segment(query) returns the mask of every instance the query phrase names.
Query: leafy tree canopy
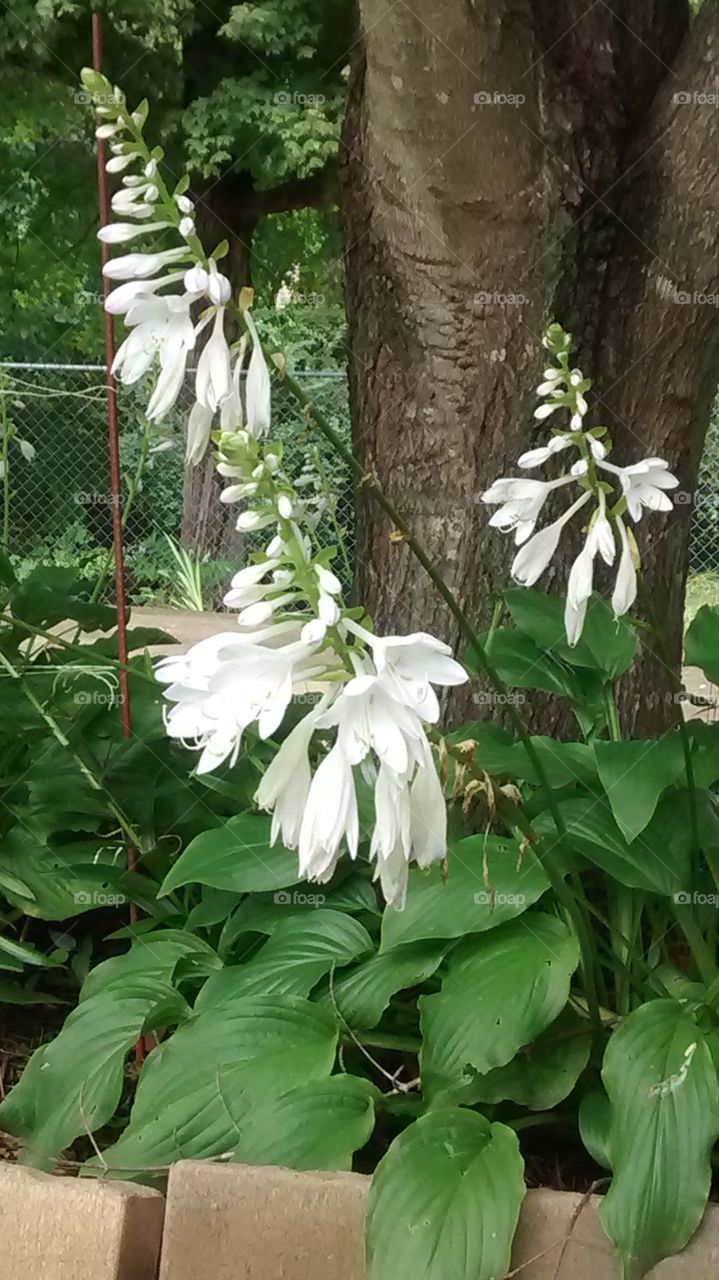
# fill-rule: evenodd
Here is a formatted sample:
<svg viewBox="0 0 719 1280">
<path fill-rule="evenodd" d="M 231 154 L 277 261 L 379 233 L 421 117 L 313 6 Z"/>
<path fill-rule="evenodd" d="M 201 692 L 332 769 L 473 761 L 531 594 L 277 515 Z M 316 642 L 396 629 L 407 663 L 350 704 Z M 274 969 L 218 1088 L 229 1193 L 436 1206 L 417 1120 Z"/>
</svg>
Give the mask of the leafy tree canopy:
<svg viewBox="0 0 719 1280">
<path fill-rule="evenodd" d="M 301 297 L 330 308 L 328 342 L 335 340 L 340 298 L 336 218 L 333 207 L 333 169 L 344 96 L 346 50 L 352 42 L 348 0 L 329 6 L 322 0 L 262 0 L 258 3 L 187 4 L 182 0 L 117 0 L 104 8 L 105 71 L 124 86 L 130 100 L 150 99 L 155 133 L 165 149 L 168 171 L 177 174 L 188 168 L 203 205 L 211 207 L 215 225 L 240 233 L 245 221 L 260 223 L 253 244 L 252 277 L 265 306 L 285 279 Z M 93 124 L 79 81 L 79 69 L 91 61 L 90 4 L 85 0 L 18 0 L 0 16 L 0 56 L 5 90 L 0 107 L 0 154 L 4 178 L 0 209 L 4 233 L 0 242 L 0 318 L 4 358 L 40 359 L 97 358 L 101 350 L 101 310 Z M 302 326 L 301 314 L 291 305 L 275 323 Z"/>
</svg>

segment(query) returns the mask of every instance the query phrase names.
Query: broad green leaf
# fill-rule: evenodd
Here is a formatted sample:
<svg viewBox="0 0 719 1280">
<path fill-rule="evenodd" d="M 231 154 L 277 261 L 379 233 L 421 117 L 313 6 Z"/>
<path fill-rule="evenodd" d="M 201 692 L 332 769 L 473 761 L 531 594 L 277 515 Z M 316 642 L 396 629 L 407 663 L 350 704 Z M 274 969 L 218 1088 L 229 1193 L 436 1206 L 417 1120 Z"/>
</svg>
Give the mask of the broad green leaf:
<svg viewBox="0 0 719 1280">
<path fill-rule="evenodd" d="M 326 1079 L 303 1084 L 279 1097 L 266 1100 L 252 1109 L 240 1126 L 240 1137 L 232 1160 L 250 1165 L 279 1165 L 300 1170 L 351 1170 L 353 1152 L 366 1145 L 374 1127 L 374 1101 L 378 1091 L 370 1082 L 348 1075 L 336 1075 Z"/>
<path fill-rule="evenodd" d="M 324 975 L 337 966 L 343 966 L 371 952 L 373 948 L 372 940 L 363 926 L 352 916 L 319 907 L 311 916 L 291 917 L 278 925 L 268 940 L 248 962 L 226 968 L 209 978 L 198 998 L 195 1009 L 202 1010 L 231 997 L 280 994 L 307 996 Z"/>
<path fill-rule="evenodd" d="M 719 1133 L 719 1088 L 715 1067 L 706 1041 L 691 1015 L 676 1001 L 665 999 L 648 1002 L 631 1013 L 610 1039 L 605 1055 L 602 1075 L 611 1106 L 609 1154 L 613 1171 L 612 1183 L 600 1209 L 601 1221 L 620 1252 L 625 1280 L 639 1280 L 658 1261 L 682 1249 L 698 1227 L 706 1205 L 711 1182 L 710 1152 Z"/>
<path fill-rule="evenodd" d="M 509 1269 L 511 1247 L 524 1194 L 523 1164 L 515 1132 L 502 1124 L 492 1124 L 479 1113 L 452 1107 L 433 1109 L 397 1137 L 377 1167 L 370 1191 L 367 1228 L 368 1280 L 499 1280 Z"/>
<path fill-rule="evenodd" d="M 182 930 L 165 929 L 152 932 L 148 937 L 141 933 L 136 936 L 130 949 L 122 955 L 111 958 L 94 967 L 85 980 L 80 995 L 80 1000 L 85 1001 L 113 987 L 121 988 L 138 977 L 155 978 L 162 981 L 169 982 L 179 961 L 194 961 L 198 972 L 203 973 L 220 967 L 221 963 L 212 948 L 202 939 Z"/>
<path fill-rule="evenodd" d="M 491 1103 L 509 1100 L 533 1110 L 550 1110 L 561 1102 L 571 1093 L 587 1064 L 591 1048 L 591 1033 L 586 1023 L 570 1014 L 561 1016 L 534 1042 L 523 1046 L 505 1066 L 499 1067 L 478 1078 L 470 1088 L 472 1101 Z"/>
<path fill-rule="evenodd" d="M 140 1077 L 128 1128 L 116 1144 L 104 1153 L 108 1164 L 137 1170 L 186 1158 L 204 1158 L 233 1150 L 240 1139 L 242 1121 L 260 1102 L 280 1096 L 293 1082 L 306 1083 L 328 1076 L 334 1063 L 338 1034 L 335 1018 L 315 1004 L 295 997 L 281 996 L 269 998 L 253 996 L 227 1001 L 194 1016 L 147 1057 Z"/>
<path fill-rule="evenodd" d="M 719 683 L 719 609 L 709 604 L 702 606 L 695 615 L 686 633 L 684 659 L 686 665 L 700 667 L 712 683 Z"/>
<path fill-rule="evenodd" d="M 576 701 L 580 695 L 580 687 L 575 675 L 570 669 L 559 662 L 548 652 L 543 652 L 530 637 L 512 628 L 500 628 L 492 636 L 491 657 L 493 665 L 503 681 L 512 687 L 535 689 L 562 695 Z M 467 655 L 468 664 L 472 665 L 471 649 Z"/>
<path fill-rule="evenodd" d="M 600 779 L 607 796 L 615 819 L 626 841 L 630 843 L 645 829 L 653 815 L 662 792 L 676 782 L 684 772 L 684 756 L 678 731 L 673 731 L 660 738 L 649 741 L 598 741 L 593 745 Z"/>
<path fill-rule="evenodd" d="M 654 829 L 654 823 L 631 843 L 627 844 L 611 812 L 608 802 L 593 798 L 578 798 L 561 802 L 558 806 L 566 824 L 570 846 L 614 879 L 627 886 L 671 896 L 684 890 L 689 882 L 689 864 L 688 849 L 685 845 L 680 848 L 671 843 L 666 829 L 663 835 Z M 536 831 L 556 841 L 556 831 L 550 813 L 545 810 L 532 821 Z"/>
<path fill-rule="evenodd" d="M 441 992 L 419 999 L 423 1040 L 420 1063 L 423 1090 L 428 1098 L 472 1084 L 477 1076 L 507 1064 L 522 1047 L 533 1042 L 567 1005 L 571 977 L 578 964 L 579 954 L 576 939 L 558 918 L 540 913 L 531 913 L 482 937 L 466 939 L 453 954 Z"/>
<path fill-rule="evenodd" d="M 492 929 L 519 915 L 547 890 L 548 882 L 535 854 L 529 848 L 522 853 L 516 841 L 496 836 L 472 835 L 450 846 L 447 877 L 436 863 L 427 871 L 416 868 L 410 869 L 407 902 L 404 911 L 386 910 L 383 917 L 381 951 L 387 951 L 401 944 L 429 939 L 448 939 Z"/>
<path fill-rule="evenodd" d="M 614 679 L 629 668 L 636 652 L 636 639 L 633 627 L 623 619 L 617 620 L 604 600 L 595 593 L 590 600 L 581 639 L 574 648 L 567 644 L 564 625 L 564 599 L 532 590 L 512 588 L 502 593 L 515 625 L 535 642 L 541 650 L 551 650 L 554 655 L 573 666 L 586 667 L 602 671 L 608 677 Z"/>
<path fill-rule="evenodd" d="M 392 996 L 400 991 L 422 983 L 434 973 L 440 964 L 447 949 L 447 943 L 426 941 L 396 948 L 372 957 L 345 974 L 334 979 L 331 990 L 323 995 L 321 1003 L 337 1009 L 346 1023 L 353 1029 L 368 1029 L 377 1025 Z"/>
<path fill-rule="evenodd" d="M 178 1019 L 185 1012 L 184 1002 L 165 980 L 137 976 L 82 1003 L 69 1016 L 57 1038 L 34 1052 L 21 1078 L 0 1107 L 0 1127 L 25 1140 L 27 1148 L 22 1162 L 41 1167 L 51 1167 L 54 1157 L 80 1135 L 93 1131 L 109 1121 L 119 1104 L 123 1085 L 125 1058 L 143 1030 Z"/>
<path fill-rule="evenodd" d="M 297 855 L 280 845 L 270 846 L 270 818 L 242 812 L 221 827 L 204 832 L 193 839 L 167 875 L 160 890 L 161 895 L 189 883 L 196 883 L 240 893 L 282 889 L 300 880 Z"/>
<path fill-rule="evenodd" d="M 514 740 L 509 732 L 485 720 L 462 726 L 462 730 L 452 737 L 460 740 L 473 739 L 477 741 L 476 763 L 478 767 L 491 775 L 502 775 L 537 785 L 539 780 L 523 744 Z M 531 740 L 551 786 L 558 788 L 580 782 L 584 783 L 596 780 L 597 772 L 591 747 L 585 743 L 563 742 L 546 736 L 533 736 Z"/>
<path fill-rule="evenodd" d="M 605 1090 L 601 1087 L 592 1090 L 582 1098 L 579 1108 L 578 1117 L 580 1135 L 585 1148 L 595 1161 L 604 1168 L 611 1170 L 608 1145 L 611 1125 L 611 1106 Z"/>
<path fill-rule="evenodd" d="M 309 918 L 320 906 L 352 914 L 364 911 L 379 914 L 376 894 L 371 882 L 360 874 L 350 876 L 337 887 L 304 885 L 297 889 L 280 891 L 272 895 L 252 894 L 238 905 L 227 920 L 220 937 L 218 948 L 221 955 L 229 954 L 239 936 L 245 933 L 273 933 L 277 926 L 291 916 Z"/>
</svg>

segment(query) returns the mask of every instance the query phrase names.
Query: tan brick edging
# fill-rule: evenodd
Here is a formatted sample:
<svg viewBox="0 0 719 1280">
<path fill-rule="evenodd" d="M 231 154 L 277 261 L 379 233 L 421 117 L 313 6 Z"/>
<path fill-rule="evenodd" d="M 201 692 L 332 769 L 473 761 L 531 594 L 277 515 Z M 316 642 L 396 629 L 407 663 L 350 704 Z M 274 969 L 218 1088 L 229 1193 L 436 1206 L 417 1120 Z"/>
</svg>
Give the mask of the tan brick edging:
<svg viewBox="0 0 719 1280">
<path fill-rule="evenodd" d="M 363 1235 L 369 1178 L 347 1173 L 302 1173 L 275 1167 L 256 1167 L 187 1161 L 171 1169 L 163 1234 L 163 1196 L 136 1184 L 56 1177 L 0 1163 L 0 1280 L 156 1280 L 158 1252 L 163 1238 L 158 1280 L 338 1280 L 364 1280 Z M 512 1259 L 512 1275 L 521 1280 L 618 1280 L 620 1272 L 597 1216 L 598 1197 L 534 1189 L 526 1197 Z M 700 1231 L 682 1254 L 663 1262 L 649 1274 L 653 1280 L 715 1280 L 719 1273 L 719 1206 L 710 1205 Z"/>
<path fill-rule="evenodd" d="M 0 1280 L 155 1280 L 164 1218 L 164 1198 L 159 1192 L 131 1183 L 54 1176 L 4 1162 L 0 1166 Z"/>
</svg>

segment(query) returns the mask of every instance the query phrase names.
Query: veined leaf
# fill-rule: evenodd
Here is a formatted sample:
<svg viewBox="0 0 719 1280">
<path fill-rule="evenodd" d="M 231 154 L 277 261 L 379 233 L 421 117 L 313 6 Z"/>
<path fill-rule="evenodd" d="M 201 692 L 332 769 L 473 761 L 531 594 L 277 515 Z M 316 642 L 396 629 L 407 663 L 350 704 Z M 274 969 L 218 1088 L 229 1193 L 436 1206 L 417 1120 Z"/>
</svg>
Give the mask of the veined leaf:
<svg viewBox="0 0 719 1280">
<path fill-rule="evenodd" d="M 388 952 L 373 956 L 350 971 L 334 979 L 332 989 L 323 996 L 321 1003 L 337 1009 L 344 1020 L 352 1029 L 363 1028 L 368 1029 L 377 1025 L 392 996 L 397 992 L 425 981 L 439 966 L 447 949 L 447 943 L 442 941 L 425 941 L 395 948 Z"/>
<path fill-rule="evenodd" d="M 719 1083 L 709 1047 L 691 1015 L 675 1000 L 661 999 L 644 1004 L 630 1014 L 608 1042 L 602 1074 L 612 1111 L 608 1151 L 615 1176 L 600 1209 L 601 1220 L 621 1255 L 625 1280 L 638 1280 L 660 1260 L 682 1249 L 699 1226 L 708 1197 L 711 1179 L 710 1151 L 719 1133 Z"/>
<path fill-rule="evenodd" d="M 571 846 L 614 879 L 627 886 L 671 896 L 684 890 L 689 882 L 689 861 L 688 846 L 680 848 L 672 842 L 666 831 L 663 837 L 650 826 L 630 844 L 626 842 L 613 817 L 608 802 L 589 797 L 560 802 L 559 809 L 565 821 Z M 545 810 L 533 820 L 535 831 L 556 839 L 556 831 L 550 813 Z"/>
<path fill-rule="evenodd" d="M 279 1097 L 266 1100 L 252 1109 L 240 1126 L 240 1138 L 233 1156 L 233 1161 L 253 1165 L 279 1165 L 300 1170 L 351 1170 L 353 1152 L 366 1144 L 374 1128 L 374 1100 L 378 1092 L 370 1082 L 350 1075 L 336 1075 L 325 1079 L 302 1084 Z"/>
<path fill-rule="evenodd" d="M 420 1063 L 423 1090 L 429 1097 L 458 1090 L 474 1083 L 477 1073 L 484 1074 L 509 1062 L 522 1046 L 532 1043 L 566 1006 L 572 976 L 580 956 L 576 939 L 558 918 L 540 913 L 531 913 L 483 937 L 467 939 L 454 953 L 440 994 L 422 997 L 420 1003 L 423 1040 Z"/>
<path fill-rule="evenodd" d="M 522 1047 L 507 1064 L 477 1078 L 469 1089 L 472 1101 L 491 1103 L 509 1100 L 533 1110 L 551 1110 L 570 1094 L 587 1064 L 591 1048 L 592 1033 L 586 1021 L 582 1021 L 570 1012 L 562 1015 L 533 1042 Z"/>
<path fill-rule="evenodd" d="M 280 845 L 270 846 L 270 818 L 242 812 L 219 828 L 206 831 L 195 837 L 180 856 L 166 877 L 159 892 L 163 894 L 189 883 L 196 883 L 240 893 L 282 889 L 300 880 L 297 855 Z"/>
<path fill-rule="evenodd" d="M 545 874 L 531 848 L 521 852 L 516 841 L 496 836 L 473 835 L 450 845 L 448 874 L 444 877 L 441 868 L 435 864 L 427 871 L 416 868 L 410 869 L 407 902 L 403 911 L 387 910 L 383 915 L 381 951 L 387 951 L 401 944 L 429 939 L 448 939 L 492 929 L 519 915 L 545 892 L 549 885 Z"/>
<path fill-rule="evenodd" d="M 515 1132 L 502 1124 L 492 1124 L 478 1113 L 457 1108 L 435 1108 L 398 1136 L 377 1167 L 370 1192 L 367 1228 L 368 1280 L 499 1280 L 509 1269 L 511 1246 L 524 1194 L 523 1164 Z"/>
<path fill-rule="evenodd" d="M 137 1170 L 183 1158 L 203 1158 L 234 1150 L 241 1137 L 243 1120 L 258 1103 L 281 1096 L 293 1082 L 306 1083 L 328 1076 L 334 1063 L 338 1034 L 335 1019 L 315 1004 L 292 996 L 250 997 L 229 1000 L 195 1015 L 147 1057 L 141 1074 L 128 1128 L 118 1142 L 104 1154 L 108 1164 Z"/>
<path fill-rule="evenodd" d="M 680 778 L 684 770 L 684 756 L 678 731 L 672 731 L 664 736 L 651 741 L 598 741 L 593 745 L 600 779 L 616 821 L 626 841 L 630 843 L 646 828 L 654 813 L 662 792 Z"/>
<path fill-rule="evenodd" d="M 332 967 L 345 965 L 371 952 L 373 948 L 372 940 L 364 927 L 356 919 L 340 912 L 319 908 L 309 915 L 292 916 L 278 925 L 269 939 L 248 962 L 227 967 L 210 978 L 200 993 L 195 1006 L 198 1012 L 230 997 L 277 994 L 306 996 Z"/>
</svg>

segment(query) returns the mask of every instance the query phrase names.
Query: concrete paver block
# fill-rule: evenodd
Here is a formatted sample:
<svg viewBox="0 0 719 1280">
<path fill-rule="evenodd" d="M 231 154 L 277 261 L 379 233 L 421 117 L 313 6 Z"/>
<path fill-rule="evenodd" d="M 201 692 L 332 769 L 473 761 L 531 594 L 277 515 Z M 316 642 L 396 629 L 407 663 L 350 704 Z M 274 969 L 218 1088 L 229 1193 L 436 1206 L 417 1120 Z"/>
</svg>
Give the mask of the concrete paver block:
<svg viewBox="0 0 719 1280">
<path fill-rule="evenodd" d="M 159 1280 L 364 1280 L 364 1227 L 369 1179 L 348 1173 L 303 1173 L 281 1168 L 182 1162 L 173 1167 L 170 1175 Z M 596 1213 L 600 1198 L 542 1189 L 527 1192 L 512 1255 L 511 1273 L 518 1280 L 619 1280 L 620 1267 Z M 700 1229 L 683 1253 L 660 1263 L 650 1274 L 651 1280 L 715 1280 L 719 1272 L 719 1206 L 710 1205 Z"/>
<path fill-rule="evenodd" d="M 280 1280 L 364 1280 L 364 1222 L 369 1179 L 352 1173 L 298 1172 L 278 1167 L 227 1166 L 189 1161 L 172 1166 L 168 1185 L 166 1216 L 159 1280 Z"/>
<path fill-rule="evenodd" d="M 160 1192 L 128 1182 L 104 1182 L 87 1178 L 58 1177 L 8 1163 L 0 1163 L 0 1280 L 155 1280 L 162 1230 L 164 1199 Z"/>
</svg>

